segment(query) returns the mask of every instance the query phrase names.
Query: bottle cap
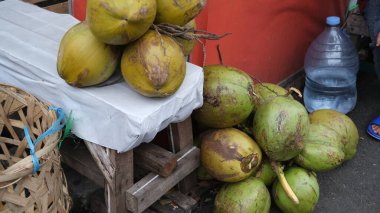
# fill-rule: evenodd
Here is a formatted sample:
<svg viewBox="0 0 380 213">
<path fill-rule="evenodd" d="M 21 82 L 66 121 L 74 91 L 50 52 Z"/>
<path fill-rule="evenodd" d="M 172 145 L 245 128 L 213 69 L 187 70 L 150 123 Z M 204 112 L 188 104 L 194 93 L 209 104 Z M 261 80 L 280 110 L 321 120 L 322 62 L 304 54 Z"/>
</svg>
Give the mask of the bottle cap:
<svg viewBox="0 0 380 213">
<path fill-rule="evenodd" d="M 326 18 L 326 23 L 331 26 L 338 25 L 340 24 L 340 18 L 337 16 L 330 16 Z"/>
</svg>

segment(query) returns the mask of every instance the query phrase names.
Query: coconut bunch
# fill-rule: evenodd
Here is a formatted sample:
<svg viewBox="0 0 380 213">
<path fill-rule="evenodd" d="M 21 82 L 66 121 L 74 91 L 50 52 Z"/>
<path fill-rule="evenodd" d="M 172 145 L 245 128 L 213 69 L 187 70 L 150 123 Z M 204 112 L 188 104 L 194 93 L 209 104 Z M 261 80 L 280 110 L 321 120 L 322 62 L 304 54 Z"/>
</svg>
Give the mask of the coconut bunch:
<svg viewBox="0 0 380 213">
<path fill-rule="evenodd" d="M 144 96 L 151 97 L 165 97 L 171 95 L 177 91 L 184 79 L 186 71 L 186 56 L 190 54 L 198 38 L 205 35 L 197 36 L 194 18 L 205 8 L 206 0 L 142 0 L 138 1 L 130 0 L 87 0 L 86 20 L 70 28 L 61 40 L 57 61 L 57 68 L 59 76 L 70 85 L 76 87 L 83 87 L 101 85 L 117 72 L 121 70 L 120 78 L 124 79 L 132 89 Z"/>
<path fill-rule="evenodd" d="M 312 212 L 319 199 L 319 187 L 317 179 L 317 172 L 323 172 L 338 168 L 343 162 L 352 159 L 355 154 L 358 141 L 358 132 L 356 126 L 348 116 L 333 110 L 319 110 L 309 114 L 304 107 L 292 94 L 302 95 L 299 91 L 293 88 L 287 90 L 277 85 L 268 83 L 258 83 L 239 91 L 239 95 L 232 92 L 223 93 L 222 91 L 238 91 L 231 89 L 238 86 L 243 87 L 244 83 L 231 82 L 232 76 L 223 78 L 226 74 L 222 72 L 215 72 L 218 78 L 207 73 L 213 73 L 205 66 L 204 105 L 193 114 L 195 121 L 210 129 L 202 134 L 200 141 L 202 166 L 198 170 L 198 177 L 202 180 L 216 180 L 224 183 L 216 197 L 215 204 L 215 212 L 269 212 L 269 206 L 267 209 L 267 193 L 261 193 L 263 184 L 270 191 L 276 205 L 284 212 Z M 253 141 L 259 147 L 243 153 L 247 140 L 232 139 L 231 128 Z M 252 94 L 250 104 L 244 105 L 236 101 L 243 94 Z M 253 153 L 259 153 L 261 151 L 261 157 L 259 162 L 246 160 Z M 247 161 L 251 163 L 252 171 L 244 170 Z M 234 175 L 238 174 L 239 178 L 229 179 Z M 262 184 L 252 184 L 258 181 Z"/>
</svg>

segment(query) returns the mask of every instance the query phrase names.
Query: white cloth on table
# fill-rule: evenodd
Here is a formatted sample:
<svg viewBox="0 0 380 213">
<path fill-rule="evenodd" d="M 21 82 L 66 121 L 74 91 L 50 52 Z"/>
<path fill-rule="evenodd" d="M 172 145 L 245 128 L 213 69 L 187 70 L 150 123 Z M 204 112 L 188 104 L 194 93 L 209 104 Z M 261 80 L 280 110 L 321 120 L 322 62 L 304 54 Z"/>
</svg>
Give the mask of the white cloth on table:
<svg viewBox="0 0 380 213">
<path fill-rule="evenodd" d="M 0 83 L 12 85 L 27 91 L 40 99 L 57 107 L 61 107 L 67 114 L 72 111 L 74 119 L 73 133 L 77 136 L 88 141 L 122 152 L 128 151 L 141 143 L 152 141 L 156 134 L 171 123 L 180 122 L 190 116 L 193 110 L 201 106 L 203 102 L 203 73 L 201 67 L 188 63 L 185 79 L 178 91 L 172 96 L 164 98 L 147 98 L 133 91 L 125 82 L 103 87 L 75 88 L 68 85 L 58 76 L 56 68 L 56 60 L 60 41 L 66 31 L 79 21 L 67 14 L 57 14 L 24 2 L 13 0 L 0 1 Z"/>
</svg>

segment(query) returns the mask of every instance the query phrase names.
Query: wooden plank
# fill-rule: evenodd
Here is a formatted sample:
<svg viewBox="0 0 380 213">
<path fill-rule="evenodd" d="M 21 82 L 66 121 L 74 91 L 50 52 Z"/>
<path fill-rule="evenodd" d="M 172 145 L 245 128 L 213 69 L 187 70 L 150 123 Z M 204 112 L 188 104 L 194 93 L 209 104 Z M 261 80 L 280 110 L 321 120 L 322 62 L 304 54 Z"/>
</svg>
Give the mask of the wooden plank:
<svg viewBox="0 0 380 213">
<path fill-rule="evenodd" d="M 22 0 L 25 2 L 31 3 L 53 12 L 67 14 L 69 13 L 69 4 L 67 0 Z"/>
<path fill-rule="evenodd" d="M 146 210 L 141 213 L 158 213 L 155 211 L 150 209 L 146 209 Z"/>
<path fill-rule="evenodd" d="M 60 152 L 62 155 L 62 161 L 70 167 L 75 170 L 82 175 L 88 178 L 93 181 L 98 185 L 104 187 L 104 178 L 102 173 L 96 164 L 92 157 L 90 153 L 84 144 L 74 147 L 74 144 L 67 143 L 63 143 Z"/>
<path fill-rule="evenodd" d="M 33 4 L 45 1 L 47 0 L 22 0 L 25 2 L 32 3 Z"/>
<path fill-rule="evenodd" d="M 63 14 L 68 14 L 69 12 L 69 7 L 68 2 L 63 2 L 61 3 L 60 3 L 52 5 L 45 7 L 44 8 L 50 11 Z"/>
<path fill-rule="evenodd" d="M 159 201 L 154 203 L 150 208 L 154 210 L 155 212 L 160 213 L 184 213 L 186 212 L 177 205 L 171 201 L 170 200 L 166 200 L 165 203 L 162 203 L 161 200 Z"/>
<path fill-rule="evenodd" d="M 165 178 L 158 175 L 154 173 L 150 173 L 127 190 L 126 196 L 127 200 L 127 207 L 129 211 L 136 212 L 141 212 L 145 210 L 173 187 L 181 180 L 198 167 L 200 163 L 199 159 L 200 151 L 197 147 L 191 147 L 184 149 L 175 155 L 178 157 L 177 162 L 177 167 L 175 171 L 170 176 Z"/>
<path fill-rule="evenodd" d="M 175 149 L 176 152 L 181 150 L 185 148 L 185 147 L 192 146 L 193 144 L 193 137 L 192 124 L 191 117 L 188 117 L 187 119 L 182 122 L 170 125 L 170 131 L 171 137 L 173 141 Z M 185 194 L 187 194 L 197 183 L 197 177 L 195 172 L 192 172 L 179 183 L 178 187 L 181 192 Z"/>
<path fill-rule="evenodd" d="M 174 191 L 170 191 L 163 196 L 166 197 L 173 201 L 175 203 L 180 207 L 186 211 L 184 212 L 190 212 L 196 207 L 197 203 L 197 201 L 189 196 L 184 195 L 184 194 L 177 190 L 172 190 Z"/>
<path fill-rule="evenodd" d="M 176 168 L 177 164 L 176 158 L 174 153 L 168 151 L 152 143 L 142 143 L 138 147 L 134 149 L 134 156 L 136 165 L 151 172 L 156 173 L 164 177 L 168 177 L 173 171 Z"/>
<path fill-rule="evenodd" d="M 172 136 L 171 138 L 173 139 L 175 150 L 173 151 L 177 152 L 183 149 L 188 146 L 193 144 L 192 122 L 190 117 L 185 120 L 179 123 L 175 123 L 170 125 L 170 133 Z"/>
<path fill-rule="evenodd" d="M 115 150 L 107 149 L 107 153 L 111 162 L 115 169 L 112 178 L 112 183 L 106 185 L 105 189 L 106 197 L 106 203 L 108 212 L 117 213 L 123 213 L 127 212 L 126 199 L 126 190 L 133 185 L 133 150 L 128 151 L 123 153 L 117 153 Z"/>
</svg>

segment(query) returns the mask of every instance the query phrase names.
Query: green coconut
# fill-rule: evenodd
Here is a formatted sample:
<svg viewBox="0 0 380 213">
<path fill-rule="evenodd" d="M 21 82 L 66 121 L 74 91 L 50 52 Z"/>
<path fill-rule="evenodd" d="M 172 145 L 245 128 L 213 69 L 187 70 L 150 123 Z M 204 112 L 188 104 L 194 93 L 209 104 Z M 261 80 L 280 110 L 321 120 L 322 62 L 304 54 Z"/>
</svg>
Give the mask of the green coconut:
<svg viewBox="0 0 380 213">
<path fill-rule="evenodd" d="M 336 133 L 335 131 L 330 128 L 320 124 L 314 124 L 312 123 L 309 130 L 304 139 L 304 148 L 300 154 L 295 158 L 295 162 L 302 167 L 312 171 L 319 172 L 328 171 L 333 169 L 341 165 L 345 158 L 345 154 L 343 151 L 343 144 L 339 141 L 341 141 L 341 136 Z"/>
<path fill-rule="evenodd" d="M 285 176 L 290 186 L 298 198 L 299 200 L 299 204 L 295 204 L 288 196 L 285 192 L 281 184 L 277 181 L 273 184 L 272 191 L 273 197 L 276 204 L 284 213 L 311 213 L 319 199 L 319 187 L 315 173 L 311 172 L 299 167 L 292 167 L 285 171 Z"/>
<path fill-rule="evenodd" d="M 289 91 L 278 85 L 270 83 L 257 83 L 259 84 L 255 84 L 254 89 L 256 94 L 255 98 L 255 102 L 254 111 L 256 111 L 256 108 L 260 105 L 266 102 L 271 100 L 276 97 L 280 95 L 285 96 Z M 288 97 L 293 99 L 294 98 L 290 95 L 286 97 Z"/>
<path fill-rule="evenodd" d="M 303 139 L 309 129 L 310 124 L 308 114 L 304 106 L 297 101 L 283 96 L 278 96 L 269 101 L 259 106 L 253 119 L 253 134 L 261 147 L 269 158 L 278 161 L 284 161 L 292 159 L 302 151 L 303 147 Z"/>
<path fill-rule="evenodd" d="M 201 162 L 207 173 L 217 180 L 225 182 L 235 182 L 240 181 L 248 177 L 257 170 L 261 162 L 262 157 L 262 153 L 258 145 L 255 141 L 242 131 L 234 128 L 226 128 L 224 129 L 212 130 L 202 135 L 201 144 Z"/>
<path fill-rule="evenodd" d="M 346 115 L 337 111 L 328 109 L 324 109 L 322 110 L 318 110 L 313 112 L 309 115 L 311 123 L 322 124 L 332 129 L 336 132 L 341 136 L 341 140 L 340 140 L 344 147 L 343 150 L 345 154 L 345 160 L 349 160 L 353 158 L 357 151 L 357 146 L 359 139 L 358 129 L 353 121 Z"/>
<path fill-rule="evenodd" d="M 262 180 L 266 186 L 270 186 L 277 177 L 277 176 L 271 165 L 271 164 L 267 158 L 265 157 L 264 157 L 258 170 L 254 176 Z"/>
<path fill-rule="evenodd" d="M 268 213 L 270 209 L 271 201 L 270 194 L 264 183 L 258 178 L 250 177 L 242 181 L 235 183 L 229 183 L 222 186 L 218 192 L 215 199 L 213 213 L 253 213 L 255 212 L 260 213 Z"/>
<path fill-rule="evenodd" d="M 149 97 L 163 97 L 170 96 L 178 90 L 184 80 L 186 71 L 186 62 L 182 51 L 178 44 L 170 37 L 165 35 L 160 35 L 154 31 L 150 30 L 140 38 L 126 47 L 123 53 L 121 61 L 121 68 L 122 74 L 125 80 L 134 90 L 143 95 Z"/>
<path fill-rule="evenodd" d="M 204 67 L 204 77 L 203 98 L 204 102 L 202 107 L 193 112 L 193 116 L 196 121 L 206 126 L 216 128 L 225 128 L 234 126 L 245 120 L 251 113 L 253 109 L 254 89 L 254 85 L 250 76 L 241 70 L 231 67 L 220 65 L 209 65 Z"/>
</svg>

